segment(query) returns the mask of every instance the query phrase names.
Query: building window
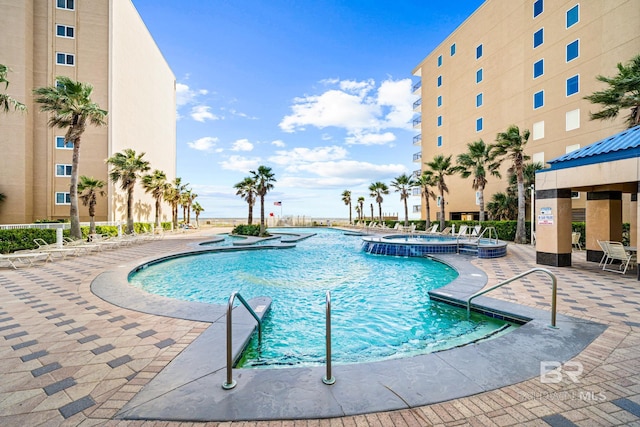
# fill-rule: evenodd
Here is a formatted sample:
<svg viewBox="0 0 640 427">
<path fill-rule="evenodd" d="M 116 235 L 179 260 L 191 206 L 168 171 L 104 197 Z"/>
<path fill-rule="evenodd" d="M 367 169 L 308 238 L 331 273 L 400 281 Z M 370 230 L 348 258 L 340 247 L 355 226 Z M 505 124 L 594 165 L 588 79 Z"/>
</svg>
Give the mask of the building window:
<svg viewBox="0 0 640 427">
<path fill-rule="evenodd" d="M 437 79 L 437 85 L 439 88 L 442 84 L 442 76 L 438 76 Z"/>
<path fill-rule="evenodd" d="M 544 5 L 543 0 L 535 0 L 533 4 L 533 17 L 535 18 L 539 15 L 544 11 Z"/>
<path fill-rule="evenodd" d="M 533 140 L 538 140 L 544 138 L 545 128 L 544 120 L 533 124 L 532 129 L 532 136 Z"/>
<path fill-rule="evenodd" d="M 483 93 L 480 93 L 476 95 L 476 107 L 481 107 L 483 104 Z"/>
<path fill-rule="evenodd" d="M 533 108 L 534 110 L 539 108 L 544 107 L 544 91 L 542 90 L 539 92 L 537 92 L 533 94 Z"/>
<path fill-rule="evenodd" d="M 439 207 L 441 206 L 442 196 L 437 196 L 436 202 L 436 206 Z"/>
<path fill-rule="evenodd" d="M 566 154 L 570 153 L 579 149 L 580 149 L 580 144 L 575 144 L 567 146 L 566 145 L 565 152 Z"/>
<path fill-rule="evenodd" d="M 60 65 L 64 65 L 73 66 L 75 62 L 74 59 L 75 59 L 73 54 L 62 53 L 58 52 L 57 54 L 56 52 L 56 63 Z"/>
<path fill-rule="evenodd" d="M 477 118 L 476 121 L 476 132 L 479 132 L 483 130 L 483 118 Z"/>
<path fill-rule="evenodd" d="M 65 145 L 65 138 L 62 136 L 56 136 L 55 139 L 55 144 L 57 149 L 73 149 L 73 143 L 68 141 Z"/>
<path fill-rule="evenodd" d="M 571 61 L 579 56 L 579 40 L 575 40 L 566 46 L 566 62 L 570 62 Z"/>
<path fill-rule="evenodd" d="M 579 22 L 579 5 L 576 5 L 570 9 L 566 12 L 566 28 L 569 28 Z"/>
<path fill-rule="evenodd" d="M 481 44 L 476 47 L 476 59 L 478 59 L 482 57 L 483 55 L 483 45 Z"/>
<path fill-rule="evenodd" d="M 55 194 L 56 202 L 54 202 L 58 205 L 66 205 L 70 204 L 70 193 L 66 192 L 56 192 Z"/>
<path fill-rule="evenodd" d="M 74 6 L 75 0 L 57 0 L 57 8 L 63 9 L 74 10 L 75 8 Z"/>
<path fill-rule="evenodd" d="M 576 75 L 566 80 L 566 96 L 570 96 L 574 94 L 579 92 L 579 75 Z"/>
<path fill-rule="evenodd" d="M 532 155 L 532 162 L 535 163 L 540 163 L 544 165 L 545 163 L 545 153 L 543 152 L 537 152 Z"/>
<path fill-rule="evenodd" d="M 580 109 L 575 109 L 577 110 L 568 111 L 566 114 L 566 125 L 565 130 L 568 131 L 574 130 L 580 128 Z"/>
<path fill-rule="evenodd" d="M 413 205 L 413 213 L 420 213 L 421 211 L 421 205 Z"/>
<path fill-rule="evenodd" d="M 412 196 L 420 196 L 421 194 L 421 188 L 419 187 L 413 187 L 412 190 Z"/>
<path fill-rule="evenodd" d="M 56 164 L 56 176 L 59 177 L 66 177 L 71 176 L 72 166 L 73 165 L 61 164 Z"/>
<path fill-rule="evenodd" d="M 442 66 L 443 59 L 442 55 L 439 55 L 437 59 L 437 65 L 438 67 Z"/>
<path fill-rule="evenodd" d="M 442 97 L 441 95 L 437 97 L 437 105 L 438 107 L 442 106 Z"/>
<path fill-rule="evenodd" d="M 544 43 L 544 30 L 545 29 L 541 28 L 533 34 L 533 48 L 536 48 Z"/>
<path fill-rule="evenodd" d="M 534 79 L 543 75 L 544 73 L 544 60 L 542 59 L 533 64 L 533 77 Z"/>
<path fill-rule="evenodd" d="M 438 127 L 442 126 L 442 116 L 438 116 L 437 119 L 437 125 Z"/>
<path fill-rule="evenodd" d="M 73 38 L 74 38 L 74 27 L 70 26 L 60 25 L 56 25 L 56 34 L 58 37 Z"/>
<path fill-rule="evenodd" d="M 456 45 L 455 43 L 451 45 L 450 50 L 450 56 L 454 56 L 456 52 Z"/>
<path fill-rule="evenodd" d="M 440 147 L 442 146 L 443 140 L 442 136 L 438 136 L 437 139 L 437 146 Z"/>
<path fill-rule="evenodd" d="M 476 71 L 476 83 L 478 83 L 482 82 L 483 78 L 483 69 L 481 68 Z"/>
</svg>

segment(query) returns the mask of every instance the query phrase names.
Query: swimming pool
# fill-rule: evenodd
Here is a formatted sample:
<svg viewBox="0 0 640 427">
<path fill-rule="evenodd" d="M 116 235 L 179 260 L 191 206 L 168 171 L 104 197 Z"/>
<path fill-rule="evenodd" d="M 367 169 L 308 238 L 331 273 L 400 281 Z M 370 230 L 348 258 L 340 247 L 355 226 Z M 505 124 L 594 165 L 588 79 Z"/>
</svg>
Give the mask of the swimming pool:
<svg viewBox="0 0 640 427">
<path fill-rule="evenodd" d="M 370 361 L 427 353 L 459 345 L 490 334 L 502 328 L 505 322 L 475 314 L 469 322 L 464 310 L 446 304 L 429 301 L 428 291 L 445 285 L 457 276 L 456 271 L 446 265 L 424 258 L 379 257 L 361 251 L 361 237 L 344 235 L 340 230 L 314 229 L 316 235 L 297 243 L 295 248 L 280 250 L 271 249 L 202 254 L 177 258 L 151 265 L 131 275 L 129 282 L 149 292 L 183 300 L 225 304 L 230 294 L 237 290 L 246 299 L 267 295 L 273 300 L 270 312 L 265 320 L 262 345 L 253 340 L 239 364 L 246 367 L 304 366 L 324 363 L 325 291 L 332 292 L 333 354 L 334 364 Z M 308 233 L 309 229 L 297 230 L 286 229 L 287 233 Z"/>
</svg>

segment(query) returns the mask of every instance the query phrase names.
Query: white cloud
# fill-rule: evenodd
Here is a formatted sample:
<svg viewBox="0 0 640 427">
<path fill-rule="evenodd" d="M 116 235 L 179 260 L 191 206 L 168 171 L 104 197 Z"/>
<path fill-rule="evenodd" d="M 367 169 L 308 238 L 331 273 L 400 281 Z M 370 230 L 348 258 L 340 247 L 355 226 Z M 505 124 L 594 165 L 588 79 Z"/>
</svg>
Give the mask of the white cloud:
<svg viewBox="0 0 640 427">
<path fill-rule="evenodd" d="M 384 164 L 378 165 L 367 162 L 363 162 L 351 160 L 342 160 L 338 161 L 316 162 L 300 165 L 296 169 L 312 173 L 319 176 L 327 178 L 336 177 L 358 179 L 369 181 L 381 180 L 396 176 L 407 171 L 406 166 L 399 164 Z"/>
<path fill-rule="evenodd" d="M 386 132 L 382 134 L 364 134 L 357 132 L 350 136 L 345 139 L 346 143 L 350 145 L 383 145 L 388 144 L 396 140 L 396 136 L 391 132 Z"/>
<path fill-rule="evenodd" d="M 261 159 L 257 157 L 255 158 L 247 158 L 242 156 L 234 155 L 225 160 L 220 163 L 221 167 L 226 170 L 236 171 L 240 172 L 247 173 L 251 170 L 257 169 L 260 164 Z"/>
<path fill-rule="evenodd" d="M 231 149 L 233 151 L 252 151 L 254 147 L 255 146 L 251 143 L 250 143 L 248 139 L 241 139 L 234 142 Z"/>
<path fill-rule="evenodd" d="M 207 120 L 218 120 L 219 117 L 210 112 L 211 107 L 204 105 L 197 105 L 192 108 L 190 115 L 193 119 L 200 122 L 204 122 Z"/>
<path fill-rule="evenodd" d="M 209 151 L 215 146 L 219 139 L 215 137 L 204 137 L 191 142 L 187 142 L 187 144 L 190 148 L 201 151 Z"/>
<path fill-rule="evenodd" d="M 345 129 L 350 137 L 349 143 L 372 144 L 388 143 L 396 139 L 389 136 L 390 132 L 379 133 L 387 129 L 411 129 L 411 120 L 414 115 L 412 104 L 415 97 L 411 92 L 411 79 L 387 80 L 381 83 L 376 92 L 376 82 L 370 79 L 365 81 L 354 81 L 348 80 L 337 82 L 338 88 L 329 89 L 321 94 L 295 98 L 291 107 L 291 113 L 283 118 L 279 125 L 282 130 L 289 133 L 304 130 L 306 126 L 313 126 L 321 129 L 332 126 Z M 332 80 L 323 80 L 324 84 L 337 84 Z"/>
<path fill-rule="evenodd" d="M 287 151 L 276 151 L 276 155 L 269 158 L 268 161 L 280 165 L 296 165 L 301 163 L 320 162 L 344 159 L 347 154 L 347 150 L 342 147 L 336 146 L 329 146 L 327 147 L 320 147 L 312 148 L 300 147 Z"/>
<path fill-rule="evenodd" d="M 188 85 L 180 83 L 176 83 L 176 103 L 178 107 L 185 105 L 189 103 L 196 97 L 197 93 L 191 90 Z"/>
<path fill-rule="evenodd" d="M 275 140 L 270 143 L 275 146 L 280 148 L 285 147 L 286 144 L 281 140 Z"/>
</svg>

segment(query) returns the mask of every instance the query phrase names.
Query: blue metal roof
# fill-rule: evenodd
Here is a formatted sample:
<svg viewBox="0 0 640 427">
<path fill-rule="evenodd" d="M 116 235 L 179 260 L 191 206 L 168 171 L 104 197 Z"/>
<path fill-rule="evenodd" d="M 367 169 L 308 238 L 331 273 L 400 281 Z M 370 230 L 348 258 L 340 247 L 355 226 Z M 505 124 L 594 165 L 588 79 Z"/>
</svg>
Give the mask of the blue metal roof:
<svg viewBox="0 0 640 427">
<path fill-rule="evenodd" d="M 640 157 L 640 126 L 636 126 L 579 149 L 548 161 L 551 166 L 547 171 L 600 163 L 636 157 Z"/>
</svg>

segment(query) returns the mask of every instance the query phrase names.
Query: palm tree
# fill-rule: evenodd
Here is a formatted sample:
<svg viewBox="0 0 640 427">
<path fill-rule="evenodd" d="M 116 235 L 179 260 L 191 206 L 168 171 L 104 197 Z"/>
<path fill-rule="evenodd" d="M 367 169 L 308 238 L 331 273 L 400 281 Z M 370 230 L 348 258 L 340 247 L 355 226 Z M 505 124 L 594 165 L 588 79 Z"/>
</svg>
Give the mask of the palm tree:
<svg viewBox="0 0 640 427">
<path fill-rule="evenodd" d="M 490 218 L 494 220 L 511 220 L 517 213 L 517 200 L 511 192 L 507 191 L 506 193 L 502 192 L 493 194 L 491 201 L 487 204 L 487 208 Z"/>
<path fill-rule="evenodd" d="M 187 218 L 186 220 L 187 224 L 190 224 L 190 217 L 193 203 L 198 196 L 197 193 L 192 192 L 192 190 L 190 190 L 186 193 L 187 213 Z"/>
<path fill-rule="evenodd" d="M 354 208 L 356 212 L 358 220 L 360 220 L 362 215 L 361 209 L 360 205 L 356 204 L 355 208 Z"/>
<path fill-rule="evenodd" d="M 410 195 L 411 188 L 415 187 L 416 183 L 413 179 L 413 177 L 403 173 L 403 174 L 395 178 L 391 183 L 391 187 L 395 188 L 395 191 L 400 193 L 400 198 L 404 203 L 404 210 L 405 216 L 404 227 L 408 226 L 408 203 L 407 201 Z"/>
<path fill-rule="evenodd" d="M 518 126 L 511 125 L 506 132 L 498 133 L 496 139 L 497 144 L 494 147 L 493 152 L 494 158 L 502 160 L 508 159 L 511 164 L 508 171 L 516 176 L 517 184 L 518 214 L 517 212 L 517 226 L 514 241 L 522 244 L 526 243 L 525 214 L 525 202 L 524 179 L 523 173 L 525 161 L 531 158 L 524 153 L 525 146 L 528 141 L 530 134 L 529 130 L 524 130 L 521 135 Z"/>
<path fill-rule="evenodd" d="M 451 161 L 452 156 L 436 155 L 431 162 L 424 162 L 430 169 L 433 175 L 434 184 L 438 189 L 440 196 L 440 230 L 444 229 L 446 224 L 445 215 L 445 198 L 444 194 L 449 192 L 445 179 L 446 177 L 455 173 Z"/>
<path fill-rule="evenodd" d="M 609 87 L 601 91 L 595 92 L 591 95 L 583 97 L 592 103 L 603 105 L 603 110 L 590 114 L 590 120 L 612 120 L 617 117 L 621 109 L 631 109 L 630 113 L 626 120 L 628 129 L 640 124 L 640 55 L 637 55 L 628 62 L 627 66 L 621 63 L 617 63 L 618 73 L 615 77 L 608 77 L 600 75 L 596 77 L 597 80 L 607 84 Z"/>
<path fill-rule="evenodd" d="M 457 166 L 453 168 L 455 172 L 459 172 L 463 178 L 473 177 L 472 185 L 472 189 L 479 192 L 478 200 L 479 204 L 479 217 L 480 223 L 484 221 L 485 208 L 484 197 L 484 190 L 487 183 L 487 174 L 501 178 L 499 170 L 500 164 L 494 158 L 492 150 L 494 146 L 485 144 L 481 138 L 480 140 L 467 144 L 468 151 L 457 156 Z"/>
<path fill-rule="evenodd" d="M 198 202 L 194 202 L 192 206 L 193 211 L 195 215 L 196 226 L 199 227 L 199 217 L 200 213 L 204 211 L 204 209 Z"/>
<path fill-rule="evenodd" d="M 145 153 L 138 154 L 132 149 L 124 149 L 123 152 L 116 153 L 106 161 L 112 168 L 109 174 L 111 181 L 117 184 L 119 182 L 122 190 L 127 192 L 127 233 L 130 234 L 134 232 L 133 221 L 133 194 L 136 182 L 142 173 L 146 172 L 150 169 L 149 162 L 142 159 Z"/>
<path fill-rule="evenodd" d="M 256 182 L 250 177 L 245 177 L 242 181 L 234 185 L 234 188 L 237 190 L 235 194 L 241 196 L 248 204 L 248 225 L 252 225 L 253 217 L 253 208 L 255 204 L 257 193 Z"/>
<path fill-rule="evenodd" d="M 351 204 L 352 202 L 351 195 L 351 191 L 347 190 L 344 190 L 342 194 L 342 199 L 343 203 L 349 207 L 349 223 L 351 226 L 352 222 L 352 208 Z"/>
<path fill-rule="evenodd" d="M 182 178 L 176 177 L 173 182 L 165 192 L 164 196 L 164 200 L 168 202 L 171 206 L 172 210 L 172 218 L 173 230 L 177 229 L 178 225 L 178 206 L 180 202 L 182 193 L 184 192 L 189 184 L 182 184 Z"/>
<path fill-rule="evenodd" d="M 91 235 L 96 233 L 95 220 L 95 207 L 97 203 L 97 195 L 103 196 L 107 193 L 102 189 L 106 185 L 105 181 L 89 177 L 83 175 L 79 177 L 78 190 L 80 199 L 84 206 L 89 206 L 90 226 L 89 234 Z"/>
<path fill-rule="evenodd" d="M 0 92 L 0 109 L 6 113 L 9 112 L 11 105 L 15 111 L 26 111 L 26 106 L 8 95 Z M 0 63 L 0 84 L 4 83 L 4 88 L 5 90 L 9 87 L 9 82 L 7 79 L 8 67 Z"/>
<path fill-rule="evenodd" d="M 41 111 L 52 113 L 49 119 L 49 127 L 68 128 L 65 135 L 65 140 L 72 144 L 73 148 L 70 184 L 70 233 L 73 238 L 80 239 L 82 236 L 80 228 L 77 190 L 78 184 L 78 173 L 81 138 L 86 129 L 87 122 L 96 126 L 100 126 L 106 123 L 107 111 L 100 109 L 98 105 L 91 100 L 92 85 L 74 81 L 67 77 L 59 76 L 55 86 L 37 88 L 33 91 L 36 96 L 35 102 L 41 104 Z"/>
<path fill-rule="evenodd" d="M 417 183 L 421 188 L 421 192 L 424 197 L 425 201 L 426 215 L 426 219 L 425 230 L 427 230 L 431 227 L 430 216 L 431 218 L 430 199 L 436 199 L 436 194 L 430 189 L 436 185 L 432 171 L 428 170 L 424 170 Z"/>
<path fill-rule="evenodd" d="M 376 202 L 379 206 L 379 217 L 381 223 L 383 220 L 381 205 L 383 201 L 383 195 L 389 194 L 389 190 L 387 184 L 378 181 L 371 184 L 368 188 L 370 192 L 370 197 L 374 197 Z M 373 218 L 373 212 L 372 214 L 372 220 Z"/>
<path fill-rule="evenodd" d="M 142 185 L 146 193 L 150 193 L 155 200 L 155 227 L 161 227 L 161 201 L 166 192 L 171 186 L 167 181 L 166 175 L 163 171 L 156 169 L 150 174 L 144 175 L 142 178 Z"/>
<path fill-rule="evenodd" d="M 251 177 L 256 183 L 256 192 L 260 199 L 261 216 L 260 229 L 260 236 L 265 236 L 265 226 L 264 203 L 264 197 L 270 190 L 274 188 L 275 179 L 271 168 L 266 166 L 259 166 L 257 171 L 250 171 Z"/>
<path fill-rule="evenodd" d="M 357 202 L 360 208 L 360 220 L 362 221 L 364 218 L 364 204 L 365 198 L 364 196 L 360 196 L 359 198 L 358 196 Z"/>
</svg>

